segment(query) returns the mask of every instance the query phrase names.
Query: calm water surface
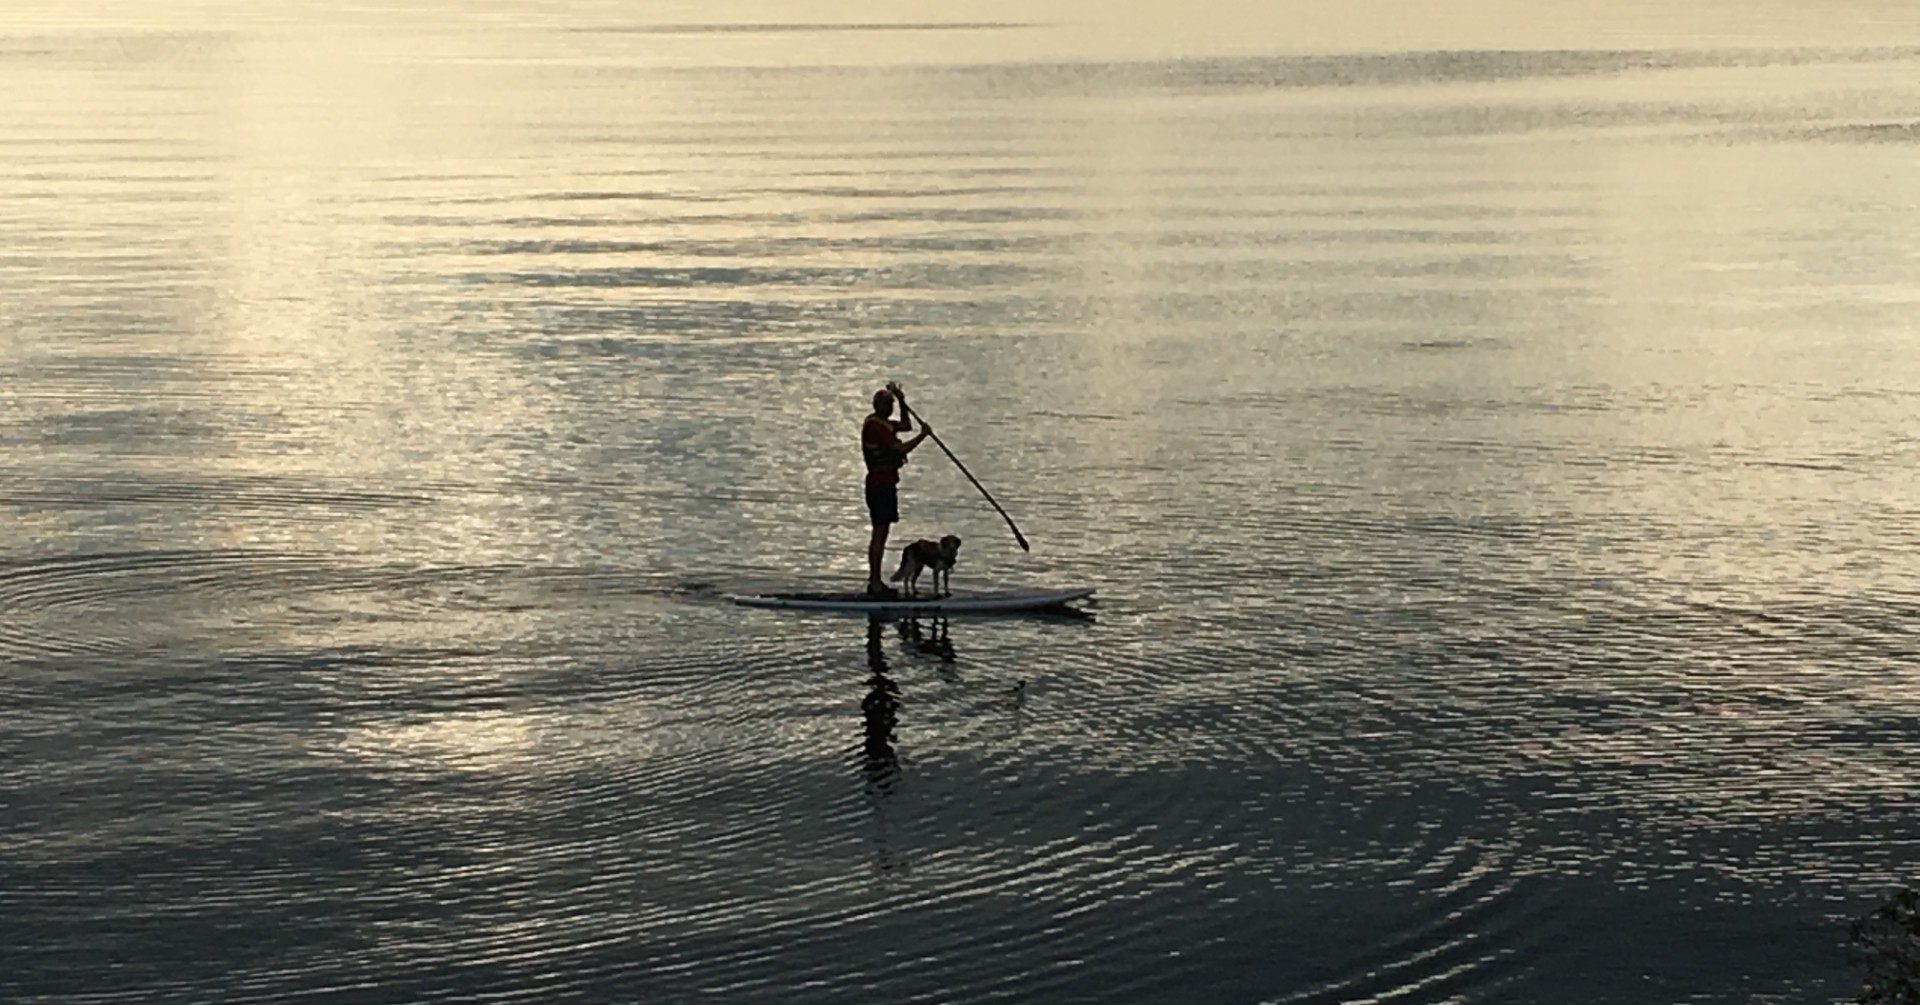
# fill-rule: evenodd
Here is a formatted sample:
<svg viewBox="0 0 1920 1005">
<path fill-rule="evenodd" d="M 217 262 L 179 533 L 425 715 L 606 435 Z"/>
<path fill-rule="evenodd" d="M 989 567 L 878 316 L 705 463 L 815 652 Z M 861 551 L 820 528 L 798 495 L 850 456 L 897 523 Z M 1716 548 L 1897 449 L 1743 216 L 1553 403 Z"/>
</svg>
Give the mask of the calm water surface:
<svg viewBox="0 0 1920 1005">
<path fill-rule="evenodd" d="M 262 14 L 40 13 L 0 36 L 0 1000 L 41 1003 L 259 1001 L 1830 1002 L 1853 993 L 1843 925 L 1915 873 L 1919 458 L 1920 28 L 1860 20 L 1851 34 L 1788 19 L 1646 40 L 1595 24 L 1479 46 L 1262 32 L 1128 33 L 1069 7 L 809 17 L 780 6 L 641 17 L 616 5 Z M 965 537 L 956 585 L 1097 585 L 1089 616 L 904 624 L 740 611 L 725 593 L 852 586 L 865 564 L 856 431 L 868 393 L 895 378 L 1035 543 L 1028 556 L 951 465 L 929 448 L 906 469 L 904 535 Z"/>
</svg>

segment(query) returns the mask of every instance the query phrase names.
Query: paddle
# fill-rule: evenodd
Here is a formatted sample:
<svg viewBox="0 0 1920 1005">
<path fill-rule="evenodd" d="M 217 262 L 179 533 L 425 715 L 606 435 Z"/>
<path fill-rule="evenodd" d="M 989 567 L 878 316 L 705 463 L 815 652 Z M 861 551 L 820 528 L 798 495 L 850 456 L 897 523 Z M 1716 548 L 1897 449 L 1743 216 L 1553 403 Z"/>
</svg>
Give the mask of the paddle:
<svg viewBox="0 0 1920 1005">
<path fill-rule="evenodd" d="M 926 434 L 946 455 L 1005 520 L 1023 551 L 1030 552 L 1029 544 L 1011 518 L 977 479 L 931 429 L 925 429 Z M 904 416 L 911 418 L 915 414 L 898 392 L 898 384 L 889 385 L 895 392 L 896 398 L 899 402 Z"/>
</svg>

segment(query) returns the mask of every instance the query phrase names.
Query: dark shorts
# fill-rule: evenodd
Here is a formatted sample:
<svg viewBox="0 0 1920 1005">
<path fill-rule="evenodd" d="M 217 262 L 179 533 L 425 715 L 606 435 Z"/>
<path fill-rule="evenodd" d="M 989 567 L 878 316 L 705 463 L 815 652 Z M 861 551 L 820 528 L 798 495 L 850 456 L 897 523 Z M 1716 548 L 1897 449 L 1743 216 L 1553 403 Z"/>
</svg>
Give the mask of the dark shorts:
<svg viewBox="0 0 1920 1005">
<path fill-rule="evenodd" d="M 890 525 L 899 522 L 897 486 L 893 485 L 866 486 L 866 502 L 874 526 Z"/>
</svg>

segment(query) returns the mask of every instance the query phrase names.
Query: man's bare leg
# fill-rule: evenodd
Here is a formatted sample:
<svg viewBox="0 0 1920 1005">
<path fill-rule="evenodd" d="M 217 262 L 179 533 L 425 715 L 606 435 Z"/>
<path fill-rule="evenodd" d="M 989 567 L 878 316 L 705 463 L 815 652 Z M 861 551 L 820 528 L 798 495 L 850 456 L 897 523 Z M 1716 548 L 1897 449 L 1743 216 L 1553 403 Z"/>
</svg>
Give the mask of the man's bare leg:
<svg viewBox="0 0 1920 1005">
<path fill-rule="evenodd" d="M 868 592 L 881 592 L 886 589 L 881 573 L 890 528 L 890 524 L 880 523 L 873 526 L 869 550 L 869 569 Z"/>
</svg>

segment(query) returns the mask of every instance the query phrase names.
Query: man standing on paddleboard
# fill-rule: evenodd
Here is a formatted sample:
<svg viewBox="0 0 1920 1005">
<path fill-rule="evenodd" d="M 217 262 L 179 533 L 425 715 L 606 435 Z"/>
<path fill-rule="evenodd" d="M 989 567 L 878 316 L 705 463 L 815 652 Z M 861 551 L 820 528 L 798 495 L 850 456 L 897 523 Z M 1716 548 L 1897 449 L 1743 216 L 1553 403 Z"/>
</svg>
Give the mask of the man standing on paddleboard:
<svg viewBox="0 0 1920 1005">
<path fill-rule="evenodd" d="M 867 470 L 865 495 L 872 522 L 867 593 L 874 596 L 897 596 L 895 590 L 883 581 L 881 572 L 890 526 L 899 520 L 897 489 L 900 467 L 906 463 L 907 455 L 927 437 L 930 431 L 923 423 L 919 434 L 903 443 L 898 434 L 913 431 L 913 425 L 903 392 L 897 384 L 889 383 L 886 388 L 875 392 L 872 399 L 873 412 L 864 420 L 861 437 L 862 451 Z M 891 417 L 896 400 L 900 403 L 901 418 L 896 420 Z"/>
</svg>

